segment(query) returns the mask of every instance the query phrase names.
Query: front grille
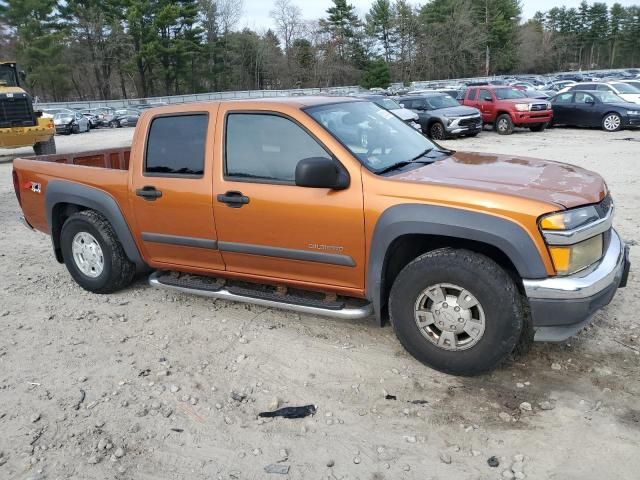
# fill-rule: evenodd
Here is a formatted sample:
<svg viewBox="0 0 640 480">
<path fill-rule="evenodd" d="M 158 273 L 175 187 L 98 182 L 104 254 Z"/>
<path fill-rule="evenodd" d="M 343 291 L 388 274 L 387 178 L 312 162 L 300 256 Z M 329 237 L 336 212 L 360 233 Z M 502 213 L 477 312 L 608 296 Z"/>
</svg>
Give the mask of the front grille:
<svg viewBox="0 0 640 480">
<path fill-rule="evenodd" d="M 459 125 L 462 127 L 472 127 L 479 126 L 481 122 L 480 117 L 473 117 L 469 118 L 465 118 L 461 120 L 460 119 Z"/>
<path fill-rule="evenodd" d="M 0 96 L 0 128 L 5 128 L 27 126 L 36 126 L 36 120 L 33 114 L 29 101 L 29 97 L 25 94 L 13 94 L 13 96 L 4 95 Z"/>
<path fill-rule="evenodd" d="M 531 111 L 542 111 L 547 110 L 547 106 L 546 103 L 536 103 L 531 105 Z"/>
</svg>

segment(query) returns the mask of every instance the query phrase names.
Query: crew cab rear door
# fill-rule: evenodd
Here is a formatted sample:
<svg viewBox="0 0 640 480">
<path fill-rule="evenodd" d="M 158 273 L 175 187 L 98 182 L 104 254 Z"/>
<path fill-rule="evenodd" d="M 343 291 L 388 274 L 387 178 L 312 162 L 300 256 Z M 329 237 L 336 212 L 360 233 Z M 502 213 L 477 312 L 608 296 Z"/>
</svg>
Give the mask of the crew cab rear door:
<svg viewBox="0 0 640 480">
<path fill-rule="evenodd" d="M 221 104 L 218 116 L 218 127 L 216 135 L 216 171 L 214 177 L 214 209 L 219 238 L 219 246 L 228 271 L 284 282 L 291 281 L 311 287 L 326 285 L 360 290 L 364 288 L 365 255 L 363 202 L 360 165 L 351 157 L 351 163 L 344 163 L 332 153 L 342 148 L 339 143 L 302 111 L 296 108 L 279 105 L 277 111 L 272 111 L 263 103 L 250 104 L 240 102 Z M 295 186 L 295 169 L 299 161 L 311 157 L 333 158 L 349 171 L 350 186 L 343 190 Z"/>
<path fill-rule="evenodd" d="M 220 253 L 217 249 L 217 235 L 213 214 L 212 168 L 213 158 L 213 141 L 215 128 L 217 105 L 213 103 L 209 110 L 196 109 L 190 112 L 187 106 L 184 113 L 157 113 L 153 115 L 143 115 L 138 123 L 132 156 L 137 160 L 131 168 L 130 199 L 136 218 L 138 238 L 146 261 L 157 268 L 176 266 L 210 270 L 224 270 L 224 264 Z"/>
<path fill-rule="evenodd" d="M 480 88 L 478 94 L 478 102 L 477 107 L 481 112 L 483 122 L 488 123 L 493 123 L 495 120 L 495 100 L 490 90 L 486 89 Z"/>
</svg>

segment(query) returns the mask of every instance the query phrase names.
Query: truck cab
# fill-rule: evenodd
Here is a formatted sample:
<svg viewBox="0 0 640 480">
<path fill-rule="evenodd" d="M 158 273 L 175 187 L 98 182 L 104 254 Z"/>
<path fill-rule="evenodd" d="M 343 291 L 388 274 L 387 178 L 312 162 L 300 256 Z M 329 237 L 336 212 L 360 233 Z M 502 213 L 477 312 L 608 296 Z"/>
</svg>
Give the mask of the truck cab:
<svg viewBox="0 0 640 480">
<path fill-rule="evenodd" d="M 494 124 L 494 129 L 500 134 L 507 135 L 513 132 L 514 127 L 528 128 L 534 132 L 544 131 L 553 118 L 553 111 L 549 101 L 529 98 L 521 91 L 515 88 L 504 86 L 482 85 L 470 87 L 466 90 L 462 103 L 467 106 L 474 107 L 481 111 L 483 123 Z"/>
</svg>

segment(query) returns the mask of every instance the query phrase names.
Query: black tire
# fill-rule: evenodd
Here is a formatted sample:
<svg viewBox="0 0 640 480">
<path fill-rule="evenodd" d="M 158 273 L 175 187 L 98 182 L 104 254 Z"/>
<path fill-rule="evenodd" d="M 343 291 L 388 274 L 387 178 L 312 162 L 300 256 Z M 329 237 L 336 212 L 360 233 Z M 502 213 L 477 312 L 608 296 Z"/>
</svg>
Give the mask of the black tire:
<svg viewBox="0 0 640 480">
<path fill-rule="evenodd" d="M 548 124 L 547 123 L 543 123 L 541 124 L 533 125 L 529 127 L 530 131 L 535 132 L 541 132 L 545 130 L 547 128 Z"/>
<path fill-rule="evenodd" d="M 76 124 L 71 127 L 70 132 L 74 134 L 78 134 L 81 133 L 80 130 L 80 126 Z"/>
<path fill-rule="evenodd" d="M 496 132 L 501 135 L 509 135 L 513 133 L 514 124 L 513 123 L 510 116 L 507 114 L 502 114 L 497 117 L 495 125 Z"/>
<path fill-rule="evenodd" d="M 135 274 L 135 264 L 129 260 L 115 232 L 109 222 L 100 214 L 92 210 L 85 210 L 74 214 L 67 219 L 62 228 L 60 239 L 60 243 L 65 264 L 70 274 L 79 285 L 86 290 L 96 293 L 110 293 L 122 289 L 130 284 Z M 88 233 L 96 239 L 102 251 L 104 262 L 104 267 L 100 275 L 94 278 L 84 274 L 76 264 L 72 250 L 72 243 L 76 235 L 82 232 Z"/>
<path fill-rule="evenodd" d="M 55 137 L 51 135 L 51 138 L 44 142 L 39 142 L 33 145 L 34 152 L 37 156 L 44 155 L 56 154 L 56 148 Z"/>
<path fill-rule="evenodd" d="M 398 275 L 393 285 L 389 300 L 389 311 L 392 325 L 399 340 L 408 352 L 423 363 L 445 373 L 463 376 L 471 376 L 492 370 L 509 356 L 517 346 L 527 325 L 525 304 L 512 278 L 501 267 L 488 257 L 467 250 L 444 248 L 426 253 L 409 263 Z M 475 296 L 485 315 L 485 328 L 476 343 L 464 350 L 446 350 L 427 339 L 416 323 L 414 310 L 417 300 L 428 287 L 443 283 L 460 286 Z"/>
<path fill-rule="evenodd" d="M 614 112 L 609 112 L 603 116 L 602 121 L 602 130 L 609 132 L 613 132 L 618 131 L 622 129 L 622 121 L 621 117 L 618 113 Z"/>
<path fill-rule="evenodd" d="M 443 140 L 445 137 L 445 130 L 443 125 L 441 122 L 437 121 L 432 124 L 429 128 L 429 137 L 435 140 Z"/>
</svg>

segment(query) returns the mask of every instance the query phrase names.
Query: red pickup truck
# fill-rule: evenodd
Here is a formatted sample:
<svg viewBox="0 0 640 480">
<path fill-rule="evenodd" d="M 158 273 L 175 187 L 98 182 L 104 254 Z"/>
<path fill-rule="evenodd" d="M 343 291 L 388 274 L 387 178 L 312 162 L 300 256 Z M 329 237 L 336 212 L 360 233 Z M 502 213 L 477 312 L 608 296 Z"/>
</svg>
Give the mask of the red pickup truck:
<svg viewBox="0 0 640 480">
<path fill-rule="evenodd" d="M 467 88 L 461 104 L 479 109 L 485 124 L 493 124 L 497 133 L 507 135 L 513 132 L 514 127 L 524 127 L 536 132 L 544 131 L 553 118 L 553 110 L 549 101 L 529 98 L 520 90 L 510 87 L 488 85 Z"/>
</svg>

